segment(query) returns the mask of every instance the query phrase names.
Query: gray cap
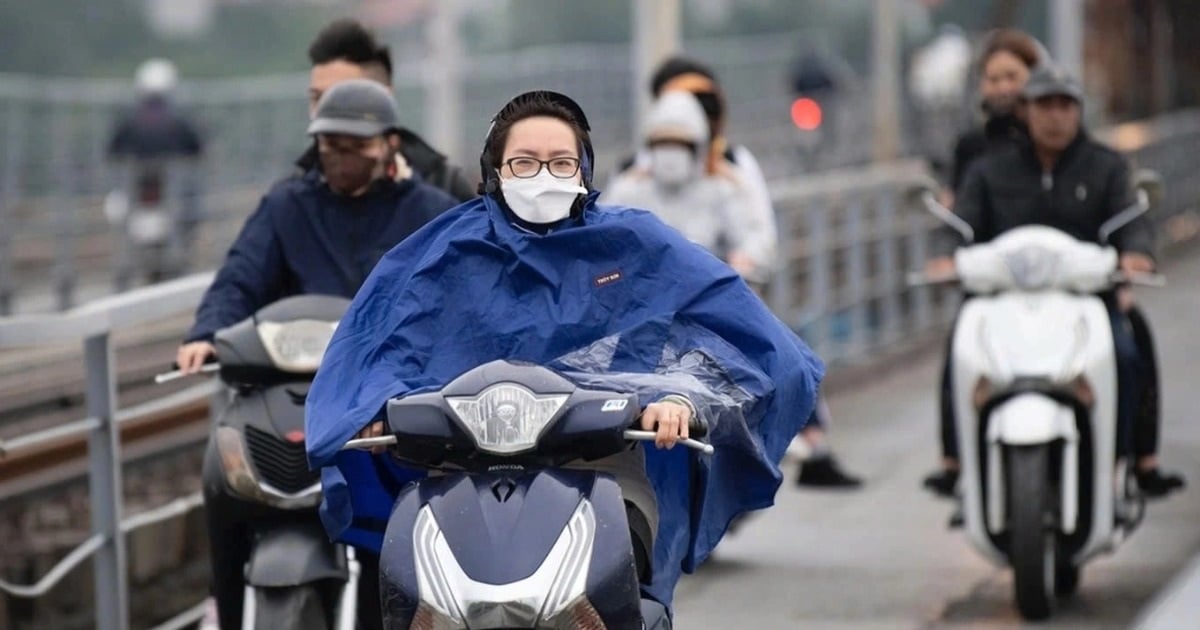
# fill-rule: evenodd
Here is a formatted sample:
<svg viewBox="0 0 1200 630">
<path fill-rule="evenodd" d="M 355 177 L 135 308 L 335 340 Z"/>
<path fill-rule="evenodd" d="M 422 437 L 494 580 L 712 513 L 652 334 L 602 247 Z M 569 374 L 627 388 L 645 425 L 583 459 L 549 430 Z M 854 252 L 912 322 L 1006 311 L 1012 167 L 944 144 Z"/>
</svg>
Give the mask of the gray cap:
<svg viewBox="0 0 1200 630">
<path fill-rule="evenodd" d="M 364 137 L 373 137 L 382 135 L 387 131 L 398 127 L 398 114 L 396 102 L 388 90 L 376 81 L 365 79 L 351 79 L 336 84 L 324 93 L 316 106 L 313 118 L 307 130 L 308 135 L 325 134 L 337 134 Z"/>
<path fill-rule="evenodd" d="M 1067 96 L 1082 104 L 1084 98 L 1083 89 L 1079 82 L 1064 69 L 1060 67 L 1044 63 L 1033 71 L 1024 87 L 1022 97 L 1028 100 L 1035 100 L 1051 96 Z"/>
</svg>

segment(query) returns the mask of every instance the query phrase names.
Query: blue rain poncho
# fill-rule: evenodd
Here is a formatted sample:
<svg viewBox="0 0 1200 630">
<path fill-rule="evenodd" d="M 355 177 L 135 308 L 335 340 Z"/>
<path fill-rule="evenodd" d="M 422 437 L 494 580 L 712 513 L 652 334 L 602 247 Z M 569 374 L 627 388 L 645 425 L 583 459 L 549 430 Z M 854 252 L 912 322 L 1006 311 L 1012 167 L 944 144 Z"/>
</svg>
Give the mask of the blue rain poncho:
<svg viewBox="0 0 1200 630">
<path fill-rule="evenodd" d="M 370 422 L 381 419 L 388 398 L 439 388 L 466 371 L 495 359 L 526 360 L 560 370 L 582 385 L 637 393 L 644 405 L 667 393 L 686 393 L 710 422 L 714 455 L 705 457 L 679 446 L 669 451 L 647 448 L 647 472 L 659 503 L 659 526 L 654 551 L 654 580 L 647 593 L 668 605 L 682 570 L 690 572 L 706 558 L 737 514 L 771 505 L 782 478 L 778 463 L 791 439 L 811 414 L 824 367 L 804 343 L 774 316 L 731 269 L 649 213 L 633 209 L 597 206 L 594 193 L 584 202 L 581 216 L 543 236 L 512 225 L 494 198 L 483 197 L 450 210 L 389 252 L 372 272 L 337 329 L 308 396 L 306 430 L 309 462 L 321 470 L 325 493 L 321 516 L 333 538 L 378 551 L 394 499 L 403 484 L 422 475 L 385 457 L 338 449 Z"/>
</svg>

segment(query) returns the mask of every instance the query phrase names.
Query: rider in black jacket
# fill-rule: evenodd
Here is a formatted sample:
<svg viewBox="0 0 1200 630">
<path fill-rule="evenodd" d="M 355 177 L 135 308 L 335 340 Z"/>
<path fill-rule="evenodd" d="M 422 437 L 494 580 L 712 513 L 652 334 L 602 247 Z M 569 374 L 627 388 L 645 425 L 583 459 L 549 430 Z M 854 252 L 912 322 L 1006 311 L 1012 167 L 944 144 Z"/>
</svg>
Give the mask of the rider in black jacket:
<svg viewBox="0 0 1200 630">
<path fill-rule="evenodd" d="M 1015 145 L 980 159 L 969 170 L 956 198 L 955 212 L 973 228 L 976 242 L 986 242 L 1008 230 L 1028 224 L 1048 225 L 1084 241 L 1097 241 L 1101 224 L 1136 202 L 1128 165 L 1120 154 L 1092 140 L 1081 127 L 1083 92 L 1076 81 L 1057 68 L 1045 67 L 1034 73 L 1024 88 L 1022 109 L 1028 122 L 1031 143 Z M 1118 407 L 1122 454 L 1136 456 L 1135 474 L 1141 490 L 1150 496 L 1162 496 L 1184 485 L 1181 477 L 1159 471 L 1156 452 L 1158 443 L 1157 376 L 1152 342 L 1144 316 L 1133 305 L 1132 294 L 1124 287 L 1106 300 L 1109 304 L 1118 364 Z M 1110 239 L 1120 254 L 1120 269 L 1128 274 L 1154 271 L 1154 230 L 1149 218 L 1143 215 L 1116 231 Z M 926 478 L 925 486 L 939 494 L 952 495 L 958 476 L 957 438 L 952 414 L 942 415 L 943 469 Z M 957 233 L 946 227 L 935 238 L 934 250 L 937 256 L 926 268 L 931 274 L 942 275 L 953 270 L 952 251 L 962 242 Z"/>
</svg>

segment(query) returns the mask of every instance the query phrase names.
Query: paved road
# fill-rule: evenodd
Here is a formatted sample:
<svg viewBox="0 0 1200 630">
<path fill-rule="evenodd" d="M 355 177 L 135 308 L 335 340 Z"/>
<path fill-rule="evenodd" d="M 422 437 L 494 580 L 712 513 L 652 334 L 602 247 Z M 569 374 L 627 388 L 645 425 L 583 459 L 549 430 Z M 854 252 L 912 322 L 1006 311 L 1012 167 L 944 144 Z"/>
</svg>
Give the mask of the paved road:
<svg viewBox="0 0 1200 630">
<path fill-rule="evenodd" d="M 919 490 L 919 480 L 936 462 L 934 385 L 941 358 L 931 354 L 860 388 L 830 398 L 836 420 L 834 440 L 848 467 L 867 476 L 868 486 L 854 494 L 798 490 L 792 485 L 793 463 L 776 505 L 723 542 L 712 561 L 681 583 L 677 593 L 677 621 L 680 628 L 827 628 L 831 629 L 974 628 L 1014 628 L 1022 626 L 1012 604 L 1011 574 L 984 561 L 967 543 L 962 533 L 945 527 L 951 507 Z M 1200 266 L 1200 254 L 1194 254 L 1167 267 L 1170 288 L 1138 292 L 1157 332 L 1164 377 L 1163 462 L 1187 475 L 1194 488 L 1165 502 L 1153 504 L 1141 529 L 1115 553 L 1084 568 L 1079 595 L 1061 606 L 1054 620 L 1041 628 L 1126 628 L 1155 593 L 1200 550 L 1200 478 L 1200 390 L 1195 359 L 1200 352 Z"/>
</svg>

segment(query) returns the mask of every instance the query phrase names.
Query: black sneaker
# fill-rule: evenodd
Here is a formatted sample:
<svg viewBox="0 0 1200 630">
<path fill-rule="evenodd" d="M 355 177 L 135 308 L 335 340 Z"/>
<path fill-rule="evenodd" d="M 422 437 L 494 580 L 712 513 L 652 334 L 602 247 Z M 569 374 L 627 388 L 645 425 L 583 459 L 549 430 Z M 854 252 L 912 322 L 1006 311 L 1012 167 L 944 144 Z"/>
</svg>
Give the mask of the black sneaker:
<svg viewBox="0 0 1200 630">
<path fill-rule="evenodd" d="M 955 498 L 955 492 L 959 477 L 959 471 L 947 469 L 943 468 L 927 476 L 923 481 L 923 487 L 929 490 L 941 498 Z"/>
<path fill-rule="evenodd" d="M 805 460 L 800 462 L 796 485 L 816 487 L 849 489 L 859 487 L 862 483 L 861 479 L 848 474 L 842 470 L 835 459 L 830 455 L 824 455 Z"/>
<path fill-rule="evenodd" d="M 1171 473 L 1163 474 L 1158 467 L 1144 471 L 1137 471 L 1135 474 L 1138 486 L 1144 495 L 1150 498 L 1160 498 L 1185 487 L 1185 481 L 1181 475 Z"/>
</svg>

